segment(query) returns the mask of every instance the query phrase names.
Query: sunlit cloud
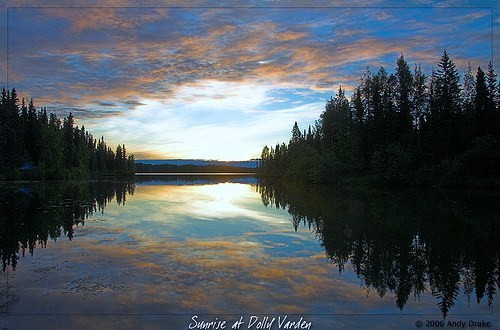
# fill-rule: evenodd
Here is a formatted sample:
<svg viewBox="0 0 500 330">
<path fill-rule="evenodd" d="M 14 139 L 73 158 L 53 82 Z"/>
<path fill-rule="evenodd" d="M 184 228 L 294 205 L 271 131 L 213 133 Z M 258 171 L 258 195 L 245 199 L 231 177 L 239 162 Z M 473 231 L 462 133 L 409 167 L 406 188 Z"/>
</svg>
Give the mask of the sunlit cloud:
<svg viewBox="0 0 500 330">
<path fill-rule="evenodd" d="M 122 30 L 131 31 L 131 29 L 135 29 L 144 24 L 168 18 L 168 9 L 163 7 L 153 8 L 145 6 L 143 7 L 135 7 L 131 4 L 123 6 L 123 3 L 117 2 L 113 3 L 108 1 L 107 6 L 95 7 L 89 6 L 73 8 L 75 10 L 69 10 L 66 8 L 51 8 L 47 11 L 47 15 L 53 16 L 64 19 L 69 22 L 69 27 L 68 33 L 76 34 L 85 32 L 87 30 L 95 30 L 99 31 L 114 30 Z"/>
<path fill-rule="evenodd" d="M 305 128 L 310 124 L 312 125 L 324 108 L 324 100 L 320 99 L 315 103 L 309 103 L 302 105 L 291 105 L 283 104 L 281 96 L 274 95 L 273 90 L 265 86 L 208 81 L 193 85 L 186 85 L 174 92 L 170 98 L 162 102 L 147 100 L 143 100 L 131 111 L 107 119 L 105 123 L 101 123 L 99 118 L 86 120 L 86 127 L 99 136 L 103 135 L 113 140 L 121 138 L 127 140 L 129 149 L 140 149 L 156 154 L 157 158 L 170 157 L 193 157 L 188 153 L 194 151 L 198 158 L 229 160 L 242 160 L 258 157 L 263 146 L 263 140 L 267 144 L 274 144 L 282 142 L 283 136 L 278 132 L 283 131 L 290 132 L 295 120 Z M 272 111 L 266 109 L 264 104 L 268 103 L 281 104 L 279 108 Z"/>
<path fill-rule="evenodd" d="M 186 7 L 185 3 L 170 2 L 163 7 L 127 2 L 85 2 L 88 6 L 69 7 L 67 2 L 45 7 L 29 1 L 16 2 L 9 10 L 9 47 L 9 85 L 16 87 L 22 96 L 33 97 L 38 106 L 46 106 L 62 115 L 72 111 L 77 115 L 77 123 L 98 131 L 97 135 L 105 135 L 111 144 L 126 143 L 135 154 L 161 157 L 216 158 L 250 158 L 259 153 L 261 149 L 251 151 L 249 143 L 261 146 L 288 139 L 290 126 L 308 116 L 301 112 L 297 105 L 314 110 L 342 85 L 348 92 L 352 91 L 367 65 L 377 70 L 381 65 L 392 71 L 397 57 L 403 52 L 410 64 L 420 63 L 426 71 L 435 65 L 445 47 L 459 66 L 486 64 L 492 53 L 491 35 L 492 27 L 491 7 L 482 2 L 472 7 L 464 1 L 441 2 L 438 7 L 427 1 L 415 1 L 403 4 L 392 1 L 364 1 L 324 3 L 312 3 L 307 6 L 291 7 L 285 3 L 272 8 L 252 4 L 248 9 L 234 4 L 204 7 L 202 1 Z M 279 93 L 294 90 L 316 96 L 302 99 Z M 277 128 L 273 140 L 261 132 L 273 125 Z M 221 144 L 226 144 L 224 155 L 219 150 Z M 188 134 L 204 139 L 195 142 Z M 281 121 L 273 117 L 282 110 Z M 3 65 L 0 69 L 6 76 L 7 66 Z M 311 117 L 302 126 L 314 123 Z M 119 135 L 125 126 L 131 130 Z M 298 115 L 294 119 L 284 114 Z M 246 146 L 237 144 L 247 140 Z"/>
<path fill-rule="evenodd" d="M 242 111 L 254 109 L 262 104 L 266 98 L 266 95 L 270 87 L 248 83 L 243 83 L 227 82 L 212 80 L 202 81 L 192 84 L 184 85 L 177 89 L 172 99 L 166 102 L 178 105 L 187 105 L 194 110 L 199 109 L 209 109 L 213 111 L 229 110 Z"/>
</svg>

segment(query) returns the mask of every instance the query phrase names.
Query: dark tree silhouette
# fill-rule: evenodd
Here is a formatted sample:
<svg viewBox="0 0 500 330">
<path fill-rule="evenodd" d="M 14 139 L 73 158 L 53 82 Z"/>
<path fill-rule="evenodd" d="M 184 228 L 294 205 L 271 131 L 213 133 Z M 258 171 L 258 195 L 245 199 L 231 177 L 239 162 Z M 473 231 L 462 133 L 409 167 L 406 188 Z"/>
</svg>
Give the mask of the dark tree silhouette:
<svg viewBox="0 0 500 330">
<path fill-rule="evenodd" d="M 463 184 L 479 182 L 485 177 L 497 180 L 500 176 L 500 133 L 499 86 L 491 62 L 486 73 L 479 67 L 475 78 L 470 67 L 465 71 L 462 90 L 457 68 L 445 49 L 429 80 L 418 64 L 411 70 L 403 55 L 397 59 L 395 73 L 389 73 L 382 66 L 374 73 L 367 69 L 353 93 L 350 101 L 346 98 L 345 91 L 340 87 L 337 94 L 326 102 L 325 109 L 313 128 L 301 133 L 298 123 L 293 124 L 291 142 L 262 150 L 259 174 L 291 180 L 336 183 L 358 177 L 368 183 L 433 185 L 438 184 Z"/>
<path fill-rule="evenodd" d="M 45 107 L 37 111 L 31 98 L 27 106 L 23 98 L 20 105 L 15 88 L 10 92 L 3 88 L 0 103 L 0 179 L 63 179 L 114 176 L 131 176 L 135 171 L 134 156 L 126 154 L 125 145 L 119 145 L 120 155 L 116 156 L 106 144 L 103 137 L 98 141 L 94 139 L 92 135 L 82 127 L 75 126 L 75 122 L 72 112 L 61 121 L 54 113 L 47 115 Z"/>
</svg>

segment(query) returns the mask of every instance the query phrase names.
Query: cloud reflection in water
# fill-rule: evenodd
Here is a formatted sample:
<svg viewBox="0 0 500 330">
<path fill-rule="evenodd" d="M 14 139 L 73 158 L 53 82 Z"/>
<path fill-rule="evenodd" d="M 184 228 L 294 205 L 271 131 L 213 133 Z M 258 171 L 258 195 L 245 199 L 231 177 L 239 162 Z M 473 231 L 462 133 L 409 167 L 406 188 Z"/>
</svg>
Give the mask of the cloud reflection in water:
<svg viewBox="0 0 500 330">
<path fill-rule="evenodd" d="M 327 261 L 323 250 L 312 232 L 304 227 L 294 230 L 290 215 L 284 210 L 263 206 L 260 196 L 253 185 L 226 182 L 208 185 L 137 185 L 134 195 L 128 197 L 125 206 L 109 203 L 104 214 L 93 215 L 86 222 L 84 227 L 78 227 L 71 242 L 62 238 L 55 244 L 49 243 L 46 249 L 38 249 L 34 259 L 21 259 L 19 269 L 12 278 L 20 299 L 13 307 L 12 313 L 51 314 L 64 314 L 68 323 L 90 326 L 80 314 L 87 314 L 95 318 L 102 314 L 124 315 L 121 321 L 113 317 L 105 320 L 110 327 L 129 326 L 138 318 L 146 318 L 156 326 L 170 317 L 188 324 L 190 314 L 230 315 L 267 314 L 307 314 L 318 320 L 327 320 L 322 315 L 351 315 L 361 312 L 374 315 L 400 313 L 394 303 L 394 294 L 388 293 L 383 299 L 360 284 L 348 264 L 344 273 L 339 274 L 335 266 Z M 401 315 L 424 313 L 435 309 L 435 303 L 430 297 L 422 297 L 421 301 L 409 302 Z M 477 312 L 478 308 L 472 306 L 469 312 Z M 353 318 L 345 318 L 345 322 L 355 322 Z"/>
</svg>

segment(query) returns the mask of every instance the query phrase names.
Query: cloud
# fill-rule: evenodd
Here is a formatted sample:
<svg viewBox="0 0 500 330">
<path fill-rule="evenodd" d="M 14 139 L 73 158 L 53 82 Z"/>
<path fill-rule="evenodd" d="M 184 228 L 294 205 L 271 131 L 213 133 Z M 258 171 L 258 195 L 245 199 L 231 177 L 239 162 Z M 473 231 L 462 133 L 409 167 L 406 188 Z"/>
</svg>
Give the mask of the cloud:
<svg viewBox="0 0 500 330">
<path fill-rule="evenodd" d="M 175 104 L 189 104 L 189 107 L 193 109 L 207 108 L 213 111 L 226 111 L 230 110 L 241 111 L 258 107 L 266 97 L 266 93 L 271 89 L 267 86 L 249 83 L 233 82 L 226 82 L 214 80 L 203 80 L 195 83 L 183 85 L 176 89 L 172 99 L 168 100 L 168 103 Z"/>
<path fill-rule="evenodd" d="M 11 83 L 24 95 L 34 98 L 36 103 L 52 108 L 79 109 L 82 122 L 89 120 L 91 125 L 107 135 L 118 137 L 118 118 L 126 117 L 128 122 L 151 129 L 169 145 L 182 145 L 180 138 L 187 131 L 220 132 L 217 144 L 238 130 L 223 125 L 239 125 L 263 120 L 248 114 L 264 110 L 271 112 L 281 108 L 289 100 L 288 108 L 292 110 L 297 103 L 315 105 L 327 93 L 334 94 L 339 84 L 352 91 L 366 66 L 377 68 L 382 65 L 391 71 L 401 51 L 410 63 L 422 63 L 425 70 L 435 65 L 445 46 L 459 64 L 480 62 L 492 52 L 488 48 L 491 42 L 488 10 L 479 8 L 418 8 L 390 7 L 366 8 L 362 2 L 344 7 L 329 6 L 296 8 L 289 7 L 263 8 L 257 7 L 185 8 L 181 6 L 126 8 L 127 3 L 116 8 L 13 8 L 9 13 L 9 75 Z M 185 131 L 164 130 L 154 121 L 147 124 L 143 119 L 131 116 L 129 112 L 143 113 L 150 101 L 163 110 L 154 110 L 158 118 L 167 118 L 171 126 Z M 296 97 L 278 97 L 276 90 L 306 90 L 317 98 L 300 100 Z M 129 135 L 124 143 L 138 146 L 137 152 L 150 154 L 158 143 L 140 145 L 140 140 Z M 250 132 L 243 135 L 254 141 Z M 280 133 L 285 139 L 288 128 Z M 240 121 L 234 116 L 242 112 Z M 173 135 L 167 137 L 164 131 Z"/>
<path fill-rule="evenodd" d="M 44 9 L 43 11 L 47 16 L 62 19 L 69 24 L 69 29 L 67 32 L 71 34 L 80 34 L 90 30 L 102 32 L 107 32 L 117 30 L 132 32 L 142 25 L 164 19 L 168 19 L 168 9 L 164 7 L 149 7 L 145 6 L 141 7 L 132 6 L 128 7 L 113 7 L 113 3 L 107 2 L 106 6 L 102 6 L 95 7 L 91 5 L 80 7 L 74 7 L 68 8 L 60 7 Z"/>
<path fill-rule="evenodd" d="M 379 11 L 374 11 L 372 14 L 372 15 L 376 20 L 381 21 L 387 21 L 392 20 L 394 19 L 393 15 L 390 14 L 386 11 L 381 10 Z"/>
<path fill-rule="evenodd" d="M 287 140 L 294 121 L 298 121 L 305 128 L 316 120 L 324 107 L 324 100 L 297 106 L 281 102 L 284 97 L 265 85 L 210 81 L 206 81 L 187 86 L 183 86 L 173 91 L 170 98 L 161 102 L 142 100 L 143 106 L 137 106 L 134 110 L 106 120 L 106 124 L 98 120 L 87 120 L 87 126 L 99 136 L 103 133 L 107 139 L 115 140 L 119 138 L 128 140 L 129 150 L 137 149 L 149 152 L 156 151 L 157 157 L 190 158 L 194 155 L 200 158 L 228 160 L 242 160 L 257 157 L 265 144 L 275 144 Z M 280 106 L 272 111 L 266 108 L 269 102 Z M 295 95 L 287 94 L 287 98 L 295 98 Z"/>
<path fill-rule="evenodd" d="M 86 80 L 94 78 L 96 88 L 105 84 L 125 88 L 138 88 L 145 90 L 162 86 L 196 82 L 197 80 L 216 79 L 230 81 L 236 81 L 250 78 L 283 82 L 304 79 L 309 86 L 320 85 L 323 80 L 331 78 L 336 72 L 330 68 L 339 68 L 343 65 L 355 62 L 365 62 L 379 58 L 389 52 L 398 54 L 404 48 L 409 53 L 416 44 L 408 41 L 416 41 L 408 34 L 405 40 L 400 37 L 392 40 L 376 36 L 366 36 L 367 29 L 344 29 L 334 36 L 340 38 L 330 42 L 315 37 L 312 30 L 306 30 L 307 24 L 298 23 L 292 26 L 297 30 L 282 29 L 283 22 L 276 21 L 253 22 L 242 19 L 242 23 L 238 25 L 231 22 L 218 26 L 205 21 L 199 24 L 205 27 L 204 32 L 185 36 L 183 30 L 168 31 L 162 36 L 146 34 L 140 39 L 136 37 L 142 25 L 136 23 L 132 24 L 135 28 L 125 34 L 112 33 L 107 37 L 97 36 L 85 41 L 60 49 L 65 52 L 54 53 L 57 48 L 52 51 L 54 64 L 59 61 L 61 69 L 55 70 L 70 79 L 72 71 L 74 79 Z M 174 18 L 151 19 L 154 29 L 162 23 L 176 27 L 185 19 L 181 18 L 190 11 L 184 10 Z M 350 25 L 363 13 L 356 9 L 351 21 L 344 19 Z M 319 17 L 323 24 L 335 24 Z M 213 24 L 224 20 L 226 16 L 218 18 Z M 102 76 L 92 77 L 96 72 L 102 72 Z M 110 20 L 112 25 L 116 14 L 112 14 Z M 278 16 L 274 10 L 272 17 Z M 193 31 L 197 30 L 198 26 L 194 26 Z M 250 8 L 247 13 L 253 14 Z"/>
<path fill-rule="evenodd" d="M 116 104 L 112 102 L 100 101 L 97 101 L 93 102 L 100 106 L 105 107 L 116 107 Z"/>
</svg>

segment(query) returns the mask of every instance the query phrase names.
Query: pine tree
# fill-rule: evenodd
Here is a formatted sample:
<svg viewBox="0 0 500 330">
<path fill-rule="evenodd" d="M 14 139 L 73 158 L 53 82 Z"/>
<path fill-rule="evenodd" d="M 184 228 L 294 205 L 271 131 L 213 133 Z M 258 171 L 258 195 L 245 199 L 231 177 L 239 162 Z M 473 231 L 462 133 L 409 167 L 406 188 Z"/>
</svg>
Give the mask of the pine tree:
<svg viewBox="0 0 500 330">
<path fill-rule="evenodd" d="M 37 165 L 39 161 L 40 157 L 40 150 L 38 142 L 41 137 L 41 125 L 32 99 L 31 99 L 27 108 L 24 106 L 22 106 L 23 112 L 26 111 L 26 117 L 24 120 L 24 142 L 26 149 L 27 153 L 27 157 L 26 161 L 29 161 Z"/>
<path fill-rule="evenodd" d="M 411 98 L 414 84 L 414 78 L 408 64 L 404 58 L 403 54 L 397 59 L 396 78 L 397 83 L 396 90 L 396 106 L 397 106 L 399 115 L 397 119 L 397 126 L 392 128 L 397 130 L 398 137 L 408 141 L 410 139 L 412 131 L 412 118 L 411 114 L 412 108 L 412 102 Z"/>
<path fill-rule="evenodd" d="M 64 158 L 64 163 L 66 167 L 71 168 L 74 166 L 74 140 L 73 142 L 74 118 L 71 112 L 64 120 L 63 124 L 64 140 L 64 152 L 63 150 Z"/>
<path fill-rule="evenodd" d="M 364 134 L 365 126 L 365 112 L 361 95 L 360 87 L 358 86 L 355 90 L 353 95 L 352 102 L 354 115 L 353 116 L 353 135 L 355 139 L 356 160 L 358 167 L 364 167 L 366 159 L 365 146 Z"/>
<path fill-rule="evenodd" d="M 115 158 L 115 164 L 114 166 L 116 173 L 121 174 L 123 171 L 123 166 L 122 168 L 123 160 L 123 154 L 121 145 L 118 145 L 116 149 Z"/>
<path fill-rule="evenodd" d="M 134 155 L 128 155 L 127 160 L 127 175 L 133 175 L 136 171 L 135 163 L 135 159 Z"/>
<path fill-rule="evenodd" d="M 498 88 L 497 81 L 492 62 L 490 61 L 488 65 L 488 70 L 486 74 L 486 81 L 488 93 L 487 100 L 487 104 L 486 119 L 487 123 L 486 132 L 488 135 L 495 136 L 500 129 L 496 125 L 496 113 L 498 108 L 499 102 Z"/>
<path fill-rule="evenodd" d="M 260 158 L 261 158 L 259 171 L 262 173 L 269 174 L 270 165 L 269 162 L 270 151 L 267 145 L 263 147 Z"/>
<path fill-rule="evenodd" d="M 302 135 L 297 123 L 296 121 L 292 129 L 292 137 L 290 143 L 292 144 L 296 144 L 300 142 Z"/>
<path fill-rule="evenodd" d="M 472 70 L 471 65 L 469 60 L 467 69 L 464 74 L 464 84 L 462 92 L 463 95 L 462 98 L 464 112 L 472 112 L 474 108 L 475 98 L 476 93 L 475 84 L 475 79 Z"/>
<path fill-rule="evenodd" d="M 22 136 L 22 128 L 20 118 L 18 99 L 16 91 L 14 87 L 11 92 L 3 90 L 2 95 L 2 130 L 3 134 L 2 134 L 3 152 L 2 156 L 5 160 L 5 164 L 9 167 L 15 168 L 21 165 L 24 148 Z"/>
<path fill-rule="evenodd" d="M 442 116 L 443 120 L 447 120 L 453 114 L 460 112 L 460 78 L 456 67 L 446 50 L 445 50 L 438 64 L 438 69 L 434 75 L 434 84 L 435 82 L 434 90 L 437 104 L 436 109 Z"/>
<path fill-rule="evenodd" d="M 476 136 L 481 136 L 486 135 L 487 130 L 488 110 L 489 112 L 488 105 L 488 91 L 486 83 L 486 79 L 484 71 L 478 66 L 476 77 L 476 89 L 475 99 L 474 106 L 475 110 Z"/>
<path fill-rule="evenodd" d="M 445 50 L 438 64 L 438 70 L 434 72 L 432 77 L 433 91 L 431 107 L 432 118 L 431 133 L 433 137 L 433 144 L 432 151 L 436 159 L 444 158 L 449 159 L 456 155 L 460 146 L 456 145 L 459 140 L 460 129 L 456 122 L 461 111 L 460 94 L 461 94 L 460 85 L 460 78 L 455 65 Z"/>
<path fill-rule="evenodd" d="M 462 93 L 463 111 L 463 125 L 462 123 L 463 130 L 463 134 L 464 144 L 472 140 L 476 133 L 476 118 L 475 113 L 476 91 L 476 81 L 471 68 L 470 61 L 468 67 L 464 74 L 464 81 Z"/>
<path fill-rule="evenodd" d="M 322 127 L 323 138 L 325 142 L 325 146 L 326 150 L 332 149 L 339 146 L 340 141 L 347 135 L 348 128 L 350 124 L 350 115 L 349 102 L 345 96 L 345 92 L 340 85 L 336 96 L 328 101 L 325 107 L 325 111 L 320 115 L 320 119 Z"/>
<path fill-rule="evenodd" d="M 365 113 L 362 101 L 360 87 L 359 89 L 359 85 L 355 90 L 354 95 L 353 93 L 353 98 L 352 102 L 354 106 L 354 121 L 357 126 L 360 127 L 362 126 L 364 121 Z"/>
<path fill-rule="evenodd" d="M 422 125 L 426 120 L 428 115 L 429 103 L 428 90 L 427 83 L 427 79 L 426 75 L 422 71 L 420 65 L 416 65 L 413 74 L 414 78 L 413 83 L 414 81 L 412 96 L 412 115 L 414 126 L 415 132 L 416 130 L 417 146 L 418 150 L 421 151 L 422 143 Z"/>
</svg>

